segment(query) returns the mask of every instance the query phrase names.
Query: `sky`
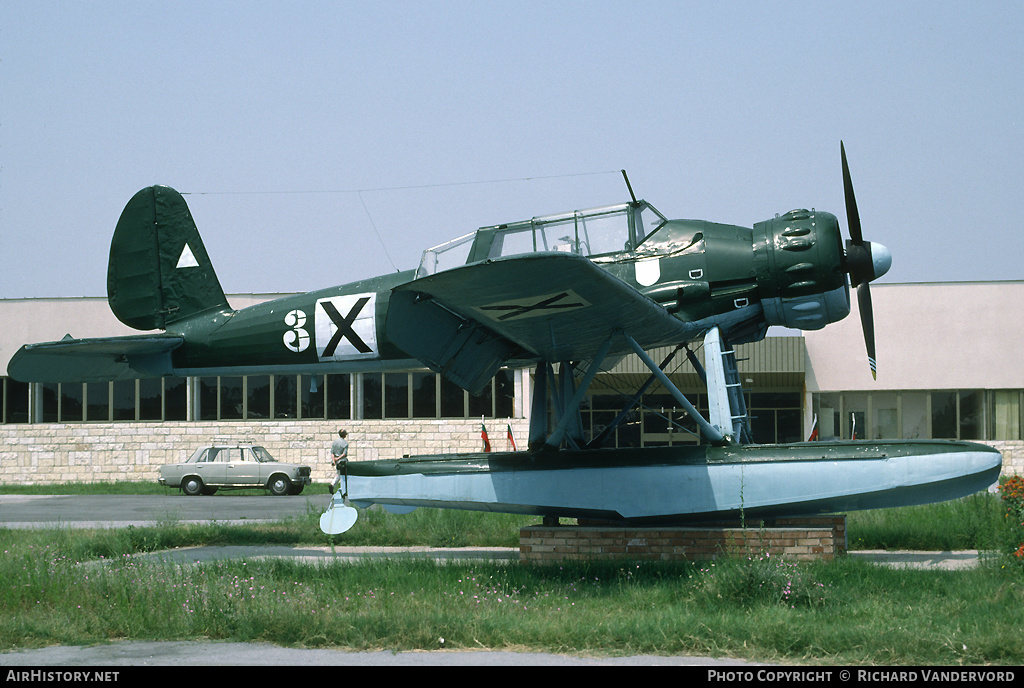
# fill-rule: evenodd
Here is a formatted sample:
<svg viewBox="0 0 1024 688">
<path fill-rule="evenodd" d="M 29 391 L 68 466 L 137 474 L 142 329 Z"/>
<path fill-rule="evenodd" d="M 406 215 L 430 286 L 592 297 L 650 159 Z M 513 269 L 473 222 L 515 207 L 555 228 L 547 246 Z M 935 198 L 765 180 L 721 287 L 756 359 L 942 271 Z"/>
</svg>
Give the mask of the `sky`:
<svg viewBox="0 0 1024 688">
<path fill-rule="evenodd" d="M 104 296 L 110 238 L 121 211 L 135 191 L 156 183 L 184 192 L 226 293 L 305 292 L 417 266 L 422 250 L 488 225 L 629 200 L 620 170 L 626 169 L 635 192 L 670 218 L 694 218 L 747 226 L 799 207 L 831 211 L 846 225 L 839 148 L 845 142 L 865 237 L 890 247 L 894 266 L 881 282 L 1022 280 L 1021 209 L 1024 156 L 1024 4 L 1016 1 L 838 2 L 522 0 L 379 0 L 202 2 L 3 0 L 0 4 L 0 298 Z"/>
</svg>

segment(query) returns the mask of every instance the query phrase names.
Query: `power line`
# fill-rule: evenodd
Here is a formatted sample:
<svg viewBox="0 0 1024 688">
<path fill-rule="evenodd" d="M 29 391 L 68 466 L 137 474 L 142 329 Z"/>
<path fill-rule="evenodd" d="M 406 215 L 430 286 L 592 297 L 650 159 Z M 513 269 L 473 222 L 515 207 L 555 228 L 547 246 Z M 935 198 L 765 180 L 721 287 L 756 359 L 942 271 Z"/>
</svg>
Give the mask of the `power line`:
<svg viewBox="0 0 1024 688">
<path fill-rule="evenodd" d="M 520 182 L 535 181 L 615 174 L 621 174 L 621 170 L 526 177 L 455 182 L 356 189 L 295 190 L 287 191 L 283 190 L 241 191 L 202 191 L 180 192 L 184 195 L 257 195 L 312 194 L 358 194 L 370 192 L 422 189 Z"/>
</svg>

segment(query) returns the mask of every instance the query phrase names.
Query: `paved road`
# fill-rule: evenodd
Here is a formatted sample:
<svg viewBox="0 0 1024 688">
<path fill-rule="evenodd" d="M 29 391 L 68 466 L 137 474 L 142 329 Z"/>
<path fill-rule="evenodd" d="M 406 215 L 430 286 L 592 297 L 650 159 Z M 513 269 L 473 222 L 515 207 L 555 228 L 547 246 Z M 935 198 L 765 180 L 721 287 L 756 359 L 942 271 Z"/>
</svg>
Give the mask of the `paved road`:
<svg viewBox="0 0 1024 688">
<path fill-rule="evenodd" d="M 54 647 L 0 654 L 0 666 L 114 667 L 119 666 L 283 666 L 303 668 L 314 666 L 378 666 L 382 667 L 421 666 L 703 666 L 712 667 L 735 666 L 764 666 L 756 663 L 738 660 L 683 656 L 638 656 L 607 658 L 588 658 L 544 653 L 477 651 L 399 652 L 382 651 L 370 652 L 348 652 L 339 650 L 286 648 L 264 643 L 188 642 L 120 642 L 88 647 Z"/>
<path fill-rule="evenodd" d="M 285 518 L 303 516 L 311 512 L 322 513 L 331 499 L 325 491 L 286 497 L 226 495 L 187 497 L 179 493 L 164 495 L 100 495 L 78 496 L 48 495 L 43 496 L 0 495 L 0 526 L 12 528 L 60 525 L 66 527 L 121 527 L 173 522 L 206 522 L 215 521 L 225 523 L 280 520 Z"/>
</svg>

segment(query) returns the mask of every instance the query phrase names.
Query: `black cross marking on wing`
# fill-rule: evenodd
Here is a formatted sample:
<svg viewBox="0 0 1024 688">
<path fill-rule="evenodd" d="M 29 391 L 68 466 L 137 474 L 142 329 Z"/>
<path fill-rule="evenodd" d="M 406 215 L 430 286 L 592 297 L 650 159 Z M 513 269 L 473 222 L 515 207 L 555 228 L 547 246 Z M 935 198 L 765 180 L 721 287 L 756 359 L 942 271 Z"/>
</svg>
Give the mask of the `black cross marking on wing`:
<svg viewBox="0 0 1024 688">
<path fill-rule="evenodd" d="M 556 303 L 568 296 L 570 292 L 563 292 L 533 304 L 503 304 L 480 307 L 479 310 L 486 311 L 509 311 L 496 319 L 501 321 L 524 316 L 538 310 L 549 310 L 584 307 L 584 303 L 580 302 Z"/>
<path fill-rule="evenodd" d="M 332 357 L 343 338 L 348 338 L 359 353 L 368 353 L 372 350 L 356 333 L 352 328 L 352 324 L 364 306 L 369 301 L 369 297 L 361 297 L 353 306 L 344 319 L 331 301 L 323 301 L 322 306 L 332 321 L 338 328 L 324 349 L 323 357 Z"/>
</svg>

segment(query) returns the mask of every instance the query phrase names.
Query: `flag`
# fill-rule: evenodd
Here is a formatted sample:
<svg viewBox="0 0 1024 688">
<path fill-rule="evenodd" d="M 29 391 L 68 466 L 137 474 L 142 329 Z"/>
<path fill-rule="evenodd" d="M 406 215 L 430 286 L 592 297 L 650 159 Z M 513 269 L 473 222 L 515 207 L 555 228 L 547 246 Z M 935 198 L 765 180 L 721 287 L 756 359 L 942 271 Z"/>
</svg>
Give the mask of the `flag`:
<svg viewBox="0 0 1024 688">
<path fill-rule="evenodd" d="M 490 452 L 491 450 L 488 436 L 485 425 L 481 421 L 481 438 L 483 442 L 483 452 Z"/>
<path fill-rule="evenodd" d="M 808 441 L 817 441 L 819 433 L 817 423 L 817 416 L 815 413 L 813 420 L 811 432 Z"/>
<path fill-rule="evenodd" d="M 509 423 L 507 426 L 507 439 L 512 451 L 517 451 L 516 443 L 514 437 L 512 429 Z"/>
</svg>

